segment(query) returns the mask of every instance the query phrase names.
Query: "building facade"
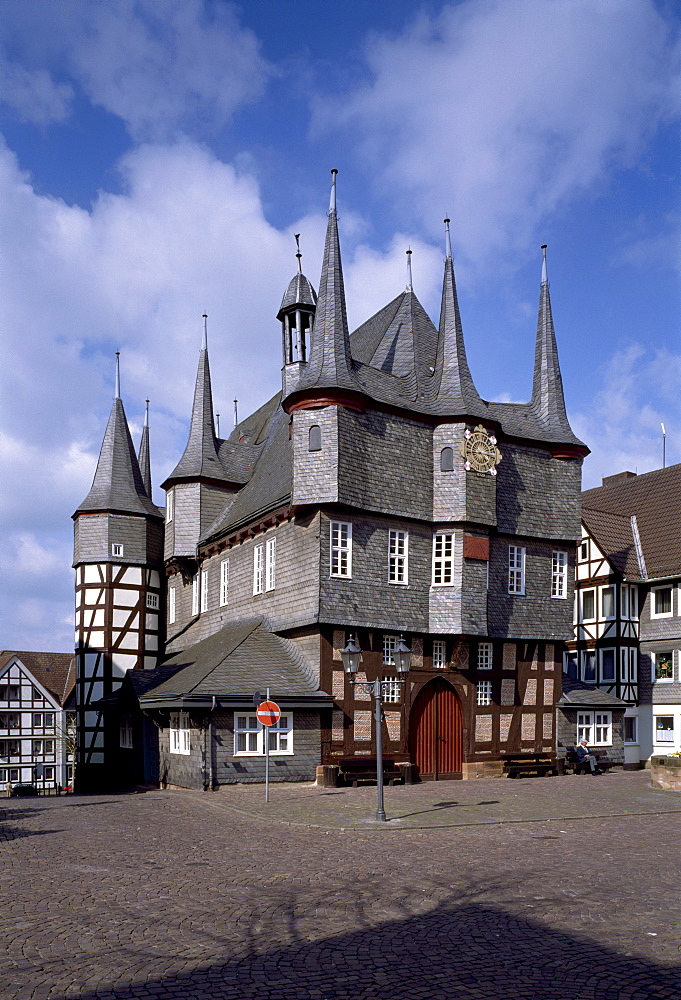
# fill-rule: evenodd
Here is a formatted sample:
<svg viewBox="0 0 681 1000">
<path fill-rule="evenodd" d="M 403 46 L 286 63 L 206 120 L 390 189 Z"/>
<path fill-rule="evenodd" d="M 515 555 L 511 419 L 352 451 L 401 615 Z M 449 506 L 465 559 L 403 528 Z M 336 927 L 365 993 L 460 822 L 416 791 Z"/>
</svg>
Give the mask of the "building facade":
<svg viewBox="0 0 681 1000">
<path fill-rule="evenodd" d="M 466 359 L 447 221 L 441 313 L 436 327 L 427 316 L 411 285 L 351 335 L 348 329 L 336 209 L 334 175 L 318 296 L 300 268 L 287 287 L 278 316 L 282 340 L 282 390 L 238 426 L 226 441 L 215 433 L 206 328 L 200 353 L 188 445 L 167 481 L 164 540 L 166 631 L 159 684 L 144 683 L 138 703 L 158 727 L 166 782 L 199 787 L 262 777 L 263 735 L 254 716 L 253 694 L 267 691 L 282 704 L 282 728 L 268 735 L 281 780 L 312 779 L 315 765 L 375 754 L 372 703 L 343 674 L 340 651 L 354 635 L 363 652 L 359 679 L 387 679 L 383 738 L 387 755 L 412 764 L 422 780 L 501 774 L 505 752 L 554 752 L 564 646 L 571 637 L 575 548 L 580 529 L 581 463 L 588 450 L 568 426 L 543 255 L 532 399 L 526 405 L 483 401 L 474 385 Z M 401 635 L 413 652 L 407 684 L 396 684 L 393 654 Z M 157 513 L 146 508 L 137 516 L 157 526 Z M 107 520 L 114 512 L 98 500 L 97 513 Z M 157 565 L 149 553 L 139 566 L 153 572 Z M 81 546 L 79 562 L 99 565 Z"/>
<path fill-rule="evenodd" d="M 1 651 L 0 656 L 0 788 L 17 784 L 33 784 L 40 790 L 46 792 L 70 786 L 72 778 L 72 721 L 74 705 L 75 659 L 69 654 L 15 651 Z"/>
<path fill-rule="evenodd" d="M 605 693 L 616 696 L 626 703 L 622 727 L 623 758 L 628 766 L 642 766 L 654 755 L 681 751 L 681 502 L 681 465 L 676 465 L 639 476 L 630 472 L 604 478 L 602 486 L 585 492 L 582 499 L 582 538 L 578 548 L 575 602 L 575 635 L 566 653 L 566 670 L 574 677 Z M 612 722 L 608 712 L 599 720 L 594 713 L 584 724 L 600 727 L 601 735 Z"/>
</svg>

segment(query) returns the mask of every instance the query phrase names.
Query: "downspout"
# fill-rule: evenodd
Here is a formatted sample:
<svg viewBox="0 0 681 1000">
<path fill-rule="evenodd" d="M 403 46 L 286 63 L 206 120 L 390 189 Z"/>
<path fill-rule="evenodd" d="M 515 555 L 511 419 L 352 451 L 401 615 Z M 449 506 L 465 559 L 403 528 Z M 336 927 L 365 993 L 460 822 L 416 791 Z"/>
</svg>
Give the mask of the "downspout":
<svg viewBox="0 0 681 1000">
<path fill-rule="evenodd" d="M 214 777 L 213 754 L 213 713 L 216 708 L 216 696 L 213 694 L 208 724 L 208 770 L 209 788 L 212 792 L 215 787 Z"/>
</svg>

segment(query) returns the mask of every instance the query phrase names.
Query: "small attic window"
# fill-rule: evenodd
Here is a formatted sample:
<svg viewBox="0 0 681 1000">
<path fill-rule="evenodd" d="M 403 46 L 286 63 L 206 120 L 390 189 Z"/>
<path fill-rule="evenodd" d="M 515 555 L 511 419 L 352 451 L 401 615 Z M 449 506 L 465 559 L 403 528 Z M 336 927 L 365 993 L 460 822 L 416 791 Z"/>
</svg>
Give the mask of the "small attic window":
<svg viewBox="0 0 681 1000">
<path fill-rule="evenodd" d="M 112 556 L 123 556 L 124 552 L 124 548 L 123 544 L 117 543 L 112 543 Z"/>
<path fill-rule="evenodd" d="M 440 469 L 444 472 L 449 472 L 454 470 L 454 461 L 453 450 L 450 446 L 442 449 L 440 457 Z"/>
<path fill-rule="evenodd" d="M 322 449 L 321 427 L 318 425 L 312 425 L 309 429 L 309 438 L 308 449 L 310 452 L 315 451 L 321 451 Z"/>
</svg>

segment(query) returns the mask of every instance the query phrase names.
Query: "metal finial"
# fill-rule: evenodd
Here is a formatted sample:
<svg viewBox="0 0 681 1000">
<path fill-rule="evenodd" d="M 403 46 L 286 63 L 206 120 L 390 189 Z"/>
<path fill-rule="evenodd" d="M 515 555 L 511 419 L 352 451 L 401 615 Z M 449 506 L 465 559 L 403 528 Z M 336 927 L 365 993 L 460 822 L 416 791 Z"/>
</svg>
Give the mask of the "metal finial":
<svg viewBox="0 0 681 1000">
<path fill-rule="evenodd" d="M 295 239 L 297 248 L 296 256 L 298 263 L 298 269 L 299 273 L 302 273 L 302 266 L 301 264 L 302 254 L 300 250 L 300 234 L 294 234 Z"/>
<path fill-rule="evenodd" d="M 202 346 L 202 350 L 207 350 L 207 317 L 208 319 L 206 312 L 203 315 L 203 323 Z"/>
<path fill-rule="evenodd" d="M 120 399 L 120 352 L 116 350 L 115 383 L 115 398 Z"/>
<path fill-rule="evenodd" d="M 149 426 L 149 406 L 150 400 L 146 398 L 145 403 L 146 404 L 145 409 L 144 426 L 147 427 Z"/>
<path fill-rule="evenodd" d="M 547 283 L 547 270 L 546 255 L 547 245 L 543 245 L 541 246 L 543 258 L 542 263 L 542 284 Z"/>
<path fill-rule="evenodd" d="M 220 425 L 219 427 L 220 414 L 216 412 L 216 435 L 219 439 L 220 433 Z"/>
<path fill-rule="evenodd" d="M 446 254 L 446 259 L 452 259 L 452 254 L 450 232 L 449 225 L 451 220 L 448 218 L 444 218 L 445 230 Z"/>
<path fill-rule="evenodd" d="M 406 250 L 407 258 L 407 286 L 406 291 L 413 291 L 412 278 L 411 257 L 412 253 L 411 249 Z"/>
<path fill-rule="evenodd" d="M 336 177 L 338 170 L 334 168 L 331 171 L 332 177 L 332 181 L 330 199 L 329 210 L 329 214 L 336 212 Z"/>
<path fill-rule="evenodd" d="M 234 427 L 236 428 L 238 424 L 238 401 L 235 397 L 234 402 Z"/>
</svg>

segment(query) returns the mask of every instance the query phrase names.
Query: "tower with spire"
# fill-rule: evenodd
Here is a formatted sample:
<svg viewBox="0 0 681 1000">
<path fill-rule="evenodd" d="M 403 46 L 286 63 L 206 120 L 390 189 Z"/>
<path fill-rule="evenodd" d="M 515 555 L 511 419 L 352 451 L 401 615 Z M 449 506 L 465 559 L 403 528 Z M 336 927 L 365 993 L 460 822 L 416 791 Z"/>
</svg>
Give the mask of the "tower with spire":
<svg viewBox="0 0 681 1000">
<path fill-rule="evenodd" d="M 120 360 L 117 352 L 114 398 L 91 489 L 74 514 L 74 566 L 76 573 L 75 635 L 76 639 L 76 692 L 79 764 L 77 774 L 80 789 L 105 787 L 114 780 L 106 766 L 119 742 L 119 733 L 110 728 L 98 702 L 117 693 L 124 675 L 131 670 L 154 668 L 165 639 L 164 596 L 161 578 L 163 563 L 163 516 L 152 500 L 149 449 L 148 400 L 138 459 L 134 449 L 120 392 Z"/>
</svg>

